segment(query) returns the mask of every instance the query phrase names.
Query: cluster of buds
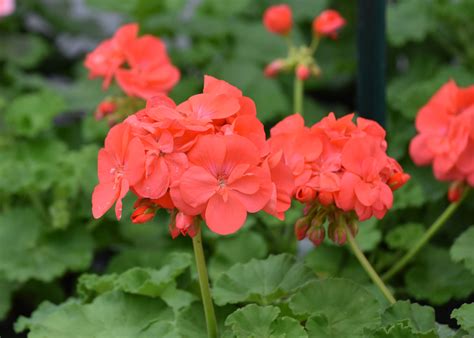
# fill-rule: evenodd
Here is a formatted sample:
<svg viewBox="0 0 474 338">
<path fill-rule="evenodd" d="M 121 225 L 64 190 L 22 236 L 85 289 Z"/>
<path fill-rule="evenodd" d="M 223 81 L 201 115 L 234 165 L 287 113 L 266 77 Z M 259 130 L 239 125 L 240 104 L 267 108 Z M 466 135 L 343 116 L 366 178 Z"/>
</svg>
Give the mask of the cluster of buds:
<svg viewBox="0 0 474 338">
<path fill-rule="evenodd" d="M 337 245 L 345 245 L 347 238 L 347 228 L 350 231 L 352 236 L 355 237 L 358 231 L 357 217 L 355 213 L 345 212 L 333 206 L 325 206 L 315 202 L 314 204 L 305 206 L 305 215 L 297 220 L 294 226 L 295 234 L 297 239 L 300 240 L 307 238 L 316 246 L 321 245 L 324 240 L 327 232 L 328 237 Z"/>
<path fill-rule="evenodd" d="M 292 43 L 290 35 L 293 25 L 292 12 L 290 7 L 284 4 L 269 7 L 264 13 L 263 22 L 268 31 L 286 38 L 289 42 L 289 51 L 287 57 L 283 59 L 276 59 L 266 66 L 264 73 L 266 77 L 273 77 L 282 72 L 288 72 L 293 71 L 299 80 L 307 80 L 311 76 L 320 77 L 321 71 L 313 56 L 322 37 L 329 37 L 333 39 L 337 38 L 338 31 L 346 24 L 345 20 L 336 10 L 325 10 L 314 18 L 312 26 L 313 36 L 313 40 L 309 46 L 294 47 Z"/>
<path fill-rule="evenodd" d="M 113 97 L 107 97 L 98 105 L 94 114 L 95 119 L 99 121 L 105 119 L 111 127 L 120 122 L 130 115 L 141 109 L 145 107 L 145 101 L 139 98 L 126 96 L 115 96 Z"/>
</svg>

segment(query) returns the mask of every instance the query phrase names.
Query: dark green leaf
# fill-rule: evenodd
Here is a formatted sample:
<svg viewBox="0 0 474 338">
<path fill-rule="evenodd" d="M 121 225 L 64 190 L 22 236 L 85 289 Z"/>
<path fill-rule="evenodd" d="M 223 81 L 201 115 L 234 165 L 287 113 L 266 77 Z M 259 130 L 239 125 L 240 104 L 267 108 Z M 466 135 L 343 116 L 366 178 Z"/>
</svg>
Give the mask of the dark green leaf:
<svg viewBox="0 0 474 338">
<path fill-rule="evenodd" d="M 244 264 L 240 263 L 235 265 L 230 269 L 219 277 L 215 283 L 213 290 L 213 294 L 216 304 L 220 305 L 237 303 L 252 302 L 256 302 L 260 304 L 267 304 L 292 293 L 314 277 L 310 270 L 300 263 L 296 262 L 292 256 L 285 254 L 275 256 L 271 256 L 264 260 L 258 260 L 254 259 Z"/>
<path fill-rule="evenodd" d="M 472 226 L 461 234 L 456 240 L 450 250 L 451 258 L 456 262 L 462 262 L 466 268 L 474 274 L 474 252 L 473 248 L 474 238 L 474 226 Z"/>
<path fill-rule="evenodd" d="M 290 300 L 290 307 L 293 312 L 300 315 L 304 318 L 313 317 L 308 320 L 307 329 L 310 337 L 362 337 L 364 329 L 371 329 L 376 327 L 380 323 L 379 304 L 375 297 L 361 286 L 349 280 L 341 279 L 332 279 L 328 279 L 313 281 L 307 284 L 296 293 Z"/>
</svg>

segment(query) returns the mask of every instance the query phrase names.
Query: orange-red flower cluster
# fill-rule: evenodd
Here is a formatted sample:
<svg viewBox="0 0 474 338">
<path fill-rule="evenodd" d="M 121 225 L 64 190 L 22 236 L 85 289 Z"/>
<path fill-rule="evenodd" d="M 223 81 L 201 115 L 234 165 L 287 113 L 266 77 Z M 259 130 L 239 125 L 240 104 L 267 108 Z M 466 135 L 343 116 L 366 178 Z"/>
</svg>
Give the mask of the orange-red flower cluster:
<svg viewBox="0 0 474 338">
<path fill-rule="evenodd" d="M 221 80 L 206 75 L 203 93 L 195 95 L 178 105 L 165 95 L 153 97 L 147 101 L 147 106 L 111 129 L 105 141 L 105 147 L 99 151 L 98 172 L 99 182 L 94 191 L 92 201 L 94 218 L 100 217 L 115 203 L 116 218 L 121 218 L 122 199 L 130 189 L 139 197 L 132 220 L 138 223 L 150 220 L 157 207 L 173 210 L 170 228 L 172 235 L 185 234 L 194 235 L 196 231 L 193 221 L 194 216 L 201 215 L 211 230 L 219 234 L 229 234 L 235 232 L 244 224 L 247 214 L 263 210 L 280 218 L 289 207 L 294 186 L 293 179 L 281 153 L 274 154 L 270 152 L 262 123 L 257 119 L 255 104 L 237 88 Z"/>
<path fill-rule="evenodd" d="M 93 51 L 86 56 L 85 65 L 89 70 L 90 78 L 99 77 L 104 78 L 103 85 L 104 89 L 108 88 L 114 77 L 118 84 L 127 95 L 147 99 L 159 93 L 167 93 L 176 85 L 180 77 L 180 72 L 170 61 L 166 51 L 166 46 L 160 39 L 150 35 L 144 35 L 138 38 L 138 24 L 126 24 L 118 30 L 111 39 L 105 40 Z"/>
<path fill-rule="evenodd" d="M 335 39 L 340 29 L 346 24 L 346 20 L 335 10 L 328 9 L 322 12 L 313 20 L 313 34 L 320 36 L 327 36 Z"/>
<path fill-rule="evenodd" d="M 272 154 L 282 153 L 295 181 L 295 189 L 292 195 L 299 201 L 307 204 L 307 216 L 297 223 L 295 230 L 299 239 L 313 235 L 315 244 L 319 244 L 324 235 L 324 229 L 319 231 L 326 219 L 335 224 L 341 224 L 340 216 L 346 217 L 348 225 L 352 225 L 350 212 L 354 211 L 360 221 L 374 216 L 381 219 L 392 206 L 393 200 L 392 191 L 402 186 L 410 178 L 403 171 L 400 165 L 386 154 L 385 130 L 375 122 L 358 117 L 357 123 L 352 122 L 353 114 L 337 119 L 332 113 L 311 127 L 305 127 L 303 118 L 297 114 L 288 117 L 272 128 L 269 141 Z M 330 223 L 329 236 L 338 243 L 344 243 L 340 227 L 332 229 Z"/>
<path fill-rule="evenodd" d="M 465 182 L 474 187 L 474 86 L 463 88 L 458 87 L 454 81 L 450 80 L 439 89 L 429 101 L 418 113 L 416 120 L 416 128 L 418 133 L 410 143 L 410 154 L 416 165 L 425 165 L 432 164 L 435 177 L 440 180 Z M 456 200 L 453 193 L 449 200 Z"/>
</svg>

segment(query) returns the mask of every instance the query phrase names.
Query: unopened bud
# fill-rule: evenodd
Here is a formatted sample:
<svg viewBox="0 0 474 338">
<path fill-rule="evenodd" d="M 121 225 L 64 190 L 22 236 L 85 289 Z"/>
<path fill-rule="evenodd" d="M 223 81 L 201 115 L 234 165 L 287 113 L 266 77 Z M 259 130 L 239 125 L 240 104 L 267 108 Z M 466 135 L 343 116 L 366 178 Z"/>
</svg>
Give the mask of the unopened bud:
<svg viewBox="0 0 474 338">
<path fill-rule="evenodd" d="M 301 186 L 297 188 L 295 196 L 297 200 L 303 203 L 306 203 L 312 201 L 316 198 L 316 191 L 313 189 L 307 186 Z"/>
<path fill-rule="evenodd" d="M 315 227 L 311 226 L 307 232 L 308 239 L 316 246 L 317 246 L 321 245 L 324 240 L 325 236 L 325 228 L 322 226 L 317 226 Z"/>
<path fill-rule="evenodd" d="M 460 199 L 462 195 L 464 190 L 464 186 L 463 182 L 459 181 L 455 181 L 457 182 L 453 182 L 449 187 L 448 192 L 448 200 L 452 203 L 458 202 Z"/>
<path fill-rule="evenodd" d="M 345 228 L 341 225 L 336 224 L 331 222 L 328 228 L 328 235 L 331 240 L 336 244 L 339 245 L 344 245 L 347 239 L 347 234 Z"/>
<path fill-rule="evenodd" d="M 308 232 L 309 224 L 308 220 L 306 217 L 302 217 L 297 220 L 294 226 L 295 234 L 297 240 L 303 240 L 306 236 L 307 230 Z"/>
<path fill-rule="evenodd" d="M 138 199 L 134 204 L 134 211 L 131 216 L 132 222 L 136 224 L 144 223 L 149 221 L 153 218 L 155 214 L 158 209 L 158 206 L 154 204 L 151 200 L 147 199 Z"/>
<path fill-rule="evenodd" d="M 301 64 L 297 66 L 296 71 L 296 75 L 298 79 L 303 80 L 303 81 L 308 79 L 309 78 L 311 74 L 310 70 L 307 65 Z"/>
<path fill-rule="evenodd" d="M 394 191 L 398 189 L 404 185 L 410 178 L 410 175 L 406 173 L 401 172 L 397 172 L 391 176 L 387 182 L 392 191 Z"/>
<path fill-rule="evenodd" d="M 265 67 L 264 71 L 264 75 L 267 77 L 275 77 L 282 69 L 284 65 L 284 61 L 279 59 L 273 61 Z"/>
<path fill-rule="evenodd" d="M 116 111 L 117 107 L 115 103 L 111 101 L 102 101 L 98 106 L 95 113 L 95 117 L 98 121 L 102 119 L 106 116 L 112 114 Z"/>
</svg>

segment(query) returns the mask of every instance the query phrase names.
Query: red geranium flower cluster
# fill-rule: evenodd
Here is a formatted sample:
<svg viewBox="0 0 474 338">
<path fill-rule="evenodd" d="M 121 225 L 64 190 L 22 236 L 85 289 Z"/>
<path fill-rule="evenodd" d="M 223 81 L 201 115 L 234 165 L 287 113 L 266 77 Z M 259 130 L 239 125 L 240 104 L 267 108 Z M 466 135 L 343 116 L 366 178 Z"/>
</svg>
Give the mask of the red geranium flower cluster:
<svg viewBox="0 0 474 338">
<path fill-rule="evenodd" d="M 111 39 L 105 40 L 93 51 L 86 56 L 85 65 L 89 70 L 91 78 L 98 77 L 104 78 L 103 85 L 104 89 L 108 88 L 113 78 L 114 78 L 125 93 L 129 96 L 147 99 L 159 93 L 167 93 L 176 85 L 180 77 L 180 72 L 170 61 L 166 51 L 166 46 L 160 39 L 150 35 L 138 36 L 138 24 L 127 24 L 120 28 Z"/>
<path fill-rule="evenodd" d="M 385 130 L 374 121 L 358 118 L 356 123 L 352 122 L 353 114 L 337 119 L 333 113 L 311 127 L 305 127 L 303 118 L 297 114 L 288 117 L 272 128 L 269 141 L 272 154 L 283 153 L 286 165 L 290 168 L 295 181 L 294 197 L 301 202 L 307 204 L 305 216 L 296 223 L 297 238 L 302 239 L 307 236 L 316 244 L 320 244 L 324 236 L 324 221 L 329 220 L 329 237 L 339 244 L 346 242 L 344 224 L 354 229 L 356 215 L 359 220 L 365 220 L 373 216 L 381 219 L 392 206 L 393 200 L 392 191 L 402 186 L 410 178 L 403 171 L 400 165 L 386 154 Z"/>
<path fill-rule="evenodd" d="M 465 182 L 474 187 L 474 86 L 463 88 L 458 87 L 454 81 L 450 80 L 439 89 L 424 107 L 420 109 L 416 118 L 416 128 L 418 133 L 410 143 L 410 154 L 414 162 L 418 165 L 425 165 L 432 164 L 435 177 L 440 180 L 455 182 L 453 187 L 459 187 L 459 183 Z M 459 198 L 459 194 L 450 193 L 450 199 L 455 200 Z"/>
<path fill-rule="evenodd" d="M 132 218 L 134 222 L 150 221 L 158 207 L 172 210 L 171 232 L 174 237 L 181 233 L 193 236 L 196 230 L 193 226 L 193 217 L 201 215 L 211 230 L 219 234 L 229 234 L 235 232 L 244 224 L 247 214 L 263 210 L 282 219 L 291 202 L 291 194 L 294 189 L 293 179 L 281 153 L 274 154 L 270 152 L 262 123 L 257 119 L 255 104 L 250 98 L 244 96 L 240 90 L 224 81 L 206 75 L 203 93 L 191 97 L 179 105 L 164 95 L 153 97 L 147 101 L 147 106 L 111 129 L 105 141 L 105 147 L 100 150 L 98 160 L 99 183 L 94 190 L 92 201 L 94 218 L 100 217 L 115 203 L 116 216 L 120 219 L 122 210 L 122 199 L 130 189 L 139 197 Z"/>
</svg>

